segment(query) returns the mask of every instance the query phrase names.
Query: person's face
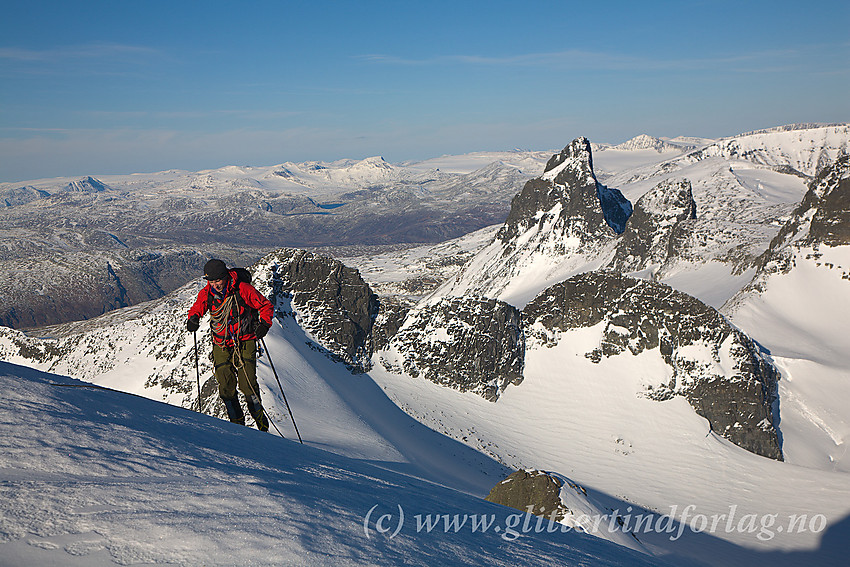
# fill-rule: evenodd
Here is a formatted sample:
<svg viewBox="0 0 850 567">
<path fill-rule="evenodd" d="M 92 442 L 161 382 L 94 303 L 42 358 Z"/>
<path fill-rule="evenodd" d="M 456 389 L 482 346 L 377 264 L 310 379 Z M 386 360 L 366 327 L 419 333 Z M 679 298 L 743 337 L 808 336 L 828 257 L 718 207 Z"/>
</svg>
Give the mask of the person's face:
<svg viewBox="0 0 850 567">
<path fill-rule="evenodd" d="M 216 280 L 208 280 L 210 284 L 216 291 L 220 293 L 224 290 L 225 286 L 225 280 L 223 279 L 218 279 Z"/>
</svg>

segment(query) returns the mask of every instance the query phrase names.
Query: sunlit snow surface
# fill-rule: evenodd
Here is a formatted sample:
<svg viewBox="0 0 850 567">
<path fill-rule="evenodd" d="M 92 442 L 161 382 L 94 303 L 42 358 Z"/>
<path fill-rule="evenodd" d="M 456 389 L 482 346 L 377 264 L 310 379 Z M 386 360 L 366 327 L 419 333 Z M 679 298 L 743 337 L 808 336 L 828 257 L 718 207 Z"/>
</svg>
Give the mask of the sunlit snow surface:
<svg viewBox="0 0 850 567">
<path fill-rule="evenodd" d="M 594 363 L 583 355 L 600 344 L 598 328 L 566 332 L 556 347 L 529 345 L 524 382 L 507 388 L 497 403 L 384 370 L 394 352 L 377 353 L 371 373 L 355 376 L 308 345 L 312 340 L 289 317 L 279 318 L 266 340 L 306 447 L 299 444 L 267 358 L 258 367 L 263 397 L 272 419 L 288 440 L 125 394 L 48 385 L 69 380 L 0 362 L 0 377 L 6 397 L 0 432 L 0 565 L 91 565 L 150 563 L 253 565 L 275 564 L 412 565 L 655 564 L 663 560 L 682 565 L 844 565 L 850 549 L 850 462 L 846 457 L 850 317 L 846 300 L 847 251 L 824 249 L 822 262 L 799 257 L 796 271 L 775 277 L 765 293 L 740 302 L 726 315 L 768 350 L 781 373 L 779 413 L 786 463 L 758 457 L 716 436 L 681 397 L 658 403 L 643 396 L 647 386 L 660 384 L 670 373 L 656 352 L 626 353 Z M 732 242 L 746 242 L 752 254 L 762 251 L 806 189 L 803 179 L 769 169 L 778 155 L 807 174 L 819 156 L 800 150 L 800 131 L 740 143 L 735 151 L 750 151 L 770 141 L 773 153 L 760 154 L 763 168 L 732 156 L 730 143 L 721 144 L 698 161 L 656 150 L 594 149 L 594 162 L 601 182 L 620 189 L 632 202 L 665 178 L 690 177 L 703 229 L 714 237 L 699 245 L 702 262 L 682 262 L 666 272 L 661 280 L 718 308 L 747 283 L 753 271 L 738 273 L 717 257 Z M 533 525 L 515 541 L 504 537 L 510 511 L 479 500 L 515 467 L 549 470 L 583 487 L 594 510 L 616 513 L 633 528 L 637 517 L 652 517 L 654 529 L 636 531 L 635 547 L 654 557 L 611 544 L 624 534 L 534 533 Z M 398 281 L 433 273 L 427 263 L 485 250 L 495 228 L 464 240 L 345 263 L 360 266 L 367 280 L 393 293 L 404 289 Z M 145 387 L 146 376 L 157 365 L 131 324 L 112 333 L 124 343 L 124 364 L 101 376 L 83 364 L 87 380 L 161 399 L 165 392 Z M 548 284 L 603 262 L 598 258 L 551 263 L 538 257 L 529 277 L 509 280 L 508 294 L 521 305 Z M 501 532 L 417 531 L 415 515 L 496 513 Z M 214 176 L 251 177 L 289 191 L 295 181 L 274 174 L 279 165 L 264 173 L 237 168 L 208 172 Z M 482 167 L 479 155 L 423 161 L 421 169 L 466 172 Z M 373 159 L 336 167 L 364 179 L 387 174 L 383 162 Z M 333 174 L 299 163 L 298 182 L 315 184 L 311 191 L 334 184 Z M 191 363 L 192 339 L 181 332 L 182 364 Z M 402 509 L 407 516 L 403 528 L 391 538 Z M 661 174 L 657 164 L 671 160 L 676 163 Z M 678 522 L 656 524 L 667 513 Z M 173 404 L 192 399 L 171 393 Z"/>
<path fill-rule="evenodd" d="M 360 460 L 355 460 L 175 407 L 113 391 L 76 388 L 82 383 L 0 362 L 0 383 L 8 394 L 0 432 L 4 458 L 0 471 L 1 514 L 0 519 L 0 566 L 92 566 L 122 564 L 232 565 L 550 565 L 554 564 L 653 565 L 651 557 L 576 531 L 535 534 L 533 525 L 523 533 L 523 517 L 512 510 Z M 490 529 L 473 530 L 468 520 L 456 531 L 440 524 L 427 531 L 423 525 L 428 515 L 486 518 Z"/>
</svg>

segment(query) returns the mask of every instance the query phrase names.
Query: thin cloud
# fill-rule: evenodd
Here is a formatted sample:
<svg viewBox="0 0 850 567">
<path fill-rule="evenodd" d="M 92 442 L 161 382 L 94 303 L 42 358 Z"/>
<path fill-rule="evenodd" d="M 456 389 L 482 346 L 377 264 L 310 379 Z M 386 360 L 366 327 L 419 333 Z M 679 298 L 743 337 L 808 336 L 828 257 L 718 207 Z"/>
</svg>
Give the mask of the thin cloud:
<svg viewBox="0 0 850 567">
<path fill-rule="evenodd" d="M 430 66 L 453 65 L 520 67 L 540 67 L 552 69 L 579 69 L 609 71 L 678 71 L 701 70 L 720 68 L 732 70 L 740 66 L 742 70 L 760 69 L 788 70 L 787 62 L 800 52 L 792 49 L 759 52 L 721 57 L 661 59 L 611 53 L 580 50 L 569 50 L 554 52 L 520 54 L 511 56 L 495 57 L 475 55 L 448 55 L 417 59 L 381 54 L 371 54 L 355 56 L 359 60 L 369 63 L 408 66 Z M 782 62 L 786 65 L 777 66 L 773 62 Z"/>
<path fill-rule="evenodd" d="M 17 47 L 0 47 L 0 75 L 7 77 L 26 76 L 65 76 L 74 75 L 97 76 L 136 76 L 140 70 L 150 69 L 168 59 L 167 55 L 160 50 L 146 46 L 111 43 L 92 43 L 88 44 L 64 46 L 44 49 L 29 49 Z"/>
<path fill-rule="evenodd" d="M 51 62 L 73 60 L 98 60 L 128 57 L 162 55 L 159 50 L 146 46 L 130 45 L 111 43 L 93 43 L 81 45 L 69 46 L 38 50 L 13 47 L 0 48 L 0 59 L 9 61 L 28 62 Z"/>
<path fill-rule="evenodd" d="M 149 111 L 137 110 L 117 111 L 95 110 L 84 112 L 86 116 L 105 118 L 148 118 L 171 119 L 204 119 L 225 116 L 236 116 L 253 119 L 272 119 L 287 118 L 304 114 L 304 111 L 274 111 L 235 109 L 214 109 L 216 110 L 168 111 Z"/>
</svg>

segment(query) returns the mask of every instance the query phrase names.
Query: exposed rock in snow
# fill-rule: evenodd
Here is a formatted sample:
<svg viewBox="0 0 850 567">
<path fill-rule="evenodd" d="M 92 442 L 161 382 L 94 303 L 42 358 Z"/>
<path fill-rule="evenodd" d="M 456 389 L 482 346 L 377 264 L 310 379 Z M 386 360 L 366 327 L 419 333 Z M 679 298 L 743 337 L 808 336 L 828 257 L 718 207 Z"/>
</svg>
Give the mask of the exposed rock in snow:
<svg viewBox="0 0 850 567">
<path fill-rule="evenodd" d="M 474 392 L 494 402 L 508 385 L 521 383 L 524 358 L 524 336 L 520 326 L 520 313 L 516 308 L 500 301 L 484 298 L 466 297 L 462 298 L 445 298 L 434 304 L 424 306 L 411 312 L 400 330 L 389 340 L 389 349 L 399 355 L 401 369 L 412 376 L 425 378 L 440 384 L 464 391 Z M 391 370 L 394 360 L 384 365 Z"/>
<path fill-rule="evenodd" d="M 378 313 L 379 304 L 378 299 L 356 270 L 330 258 L 302 250 L 281 249 L 265 257 L 255 269 L 257 285 L 260 291 L 268 290 L 267 294 L 279 311 L 284 309 L 288 298 L 300 325 L 317 339 L 321 345 L 354 369 L 361 371 L 369 368 L 372 351 L 372 328 Z"/>
<path fill-rule="evenodd" d="M 758 270 L 752 281 L 735 297 L 730 300 L 724 309 L 733 312 L 744 296 L 752 292 L 759 292 L 765 289 L 767 280 L 771 275 L 788 273 L 795 266 L 795 258 L 805 249 L 817 254 L 820 246 L 834 247 L 850 245 L 850 156 L 844 156 L 833 165 L 822 170 L 810 184 L 809 189 L 800 203 L 756 263 Z"/>
<path fill-rule="evenodd" d="M 850 154 L 850 125 L 846 124 L 825 125 L 803 124 L 757 131 L 718 141 L 687 156 L 687 160 L 696 161 L 712 157 L 723 157 L 729 159 L 741 159 L 763 166 L 791 168 L 809 177 L 816 175 L 818 171 L 830 165 L 842 156 Z"/>
<path fill-rule="evenodd" d="M 643 546 L 636 537 L 625 529 L 623 518 L 610 513 L 597 503 L 593 502 L 586 489 L 564 476 L 538 470 L 520 470 L 513 473 L 492 488 L 486 500 L 523 511 L 559 524 L 614 541 L 623 546 L 646 552 Z M 591 522 L 591 518 L 606 518 L 607 522 Z"/>
<path fill-rule="evenodd" d="M 511 202 L 511 211 L 492 243 L 473 258 L 454 281 L 449 282 L 436 292 L 435 296 L 483 295 L 500 299 L 520 306 L 549 282 L 557 281 L 598 258 L 613 243 L 616 235 L 623 232 L 633 207 L 618 190 L 606 187 L 597 181 L 593 169 L 590 141 L 585 138 L 578 138 L 549 160 L 542 176 L 528 181 Z M 519 275 L 524 282 L 534 281 L 545 285 L 532 291 L 515 289 Z"/>
<path fill-rule="evenodd" d="M 11 187 L 6 189 L 0 190 L 0 207 L 11 207 L 24 204 L 36 200 L 49 196 L 47 191 L 37 189 L 31 186 L 23 186 L 19 187 Z"/>
<path fill-rule="evenodd" d="M 66 192 L 83 193 L 96 193 L 109 190 L 110 188 L 101 181 L 90 176 L 88 176 L 82 179 L 70 182 L 64 189 Z"/>
<path fill-rule="evenodd" d="M 665 152 L 680 152 L 684 149 L 682 145 L 676 144 L 651 136 L 645 134 L 641 134 L 620 144 L 605 149 L 632 151 L 650 149 L 660 153 Z M 685 149 L 690 146 L 684 146 Z"/>
<path fill-rule="evenodd" d="M 663 284 L 635 279 L 612 272 L 588 272 L 549 287 L 523 309 L 523 321 L 530 343 L 553 346 L 557 344 L 563 331 L 601 325 L 599 346 L 584 354 L 596 363 L 629 350 L 634 356 L 644 351 L 657 349 L 670 369 L 669 382 L 652 385 L 646 391 L 647 396 L 660 401 L 679 395 L 685 397 L 697 413 L 708 420 L 713 430 L 740 446 L 757 454 L 781 460 L 782 453 L 777 430 L 778 416 L 774 412 L 778 374 L 749 337 L 728 323 L 720 313 L 696 299 Z"/>
<path fill-rule="evenodd" d="M 664 181 L 645 194 L 636 202 L 633 213 L 627 222 L 625 231 L 619 241 L 610 268 L 620 272 L 634 272 L 654 266 L 657 270 L 668 260 L 677 256 L 679 244 L 691 227 L 688 221 L 696 219 L 696 207 L 690 182 L 685 179 L 678 181 Z"/>
<path fill-rule="evenodd" d="M 580 243 L 584 244 L 615 233 L 621 233 L 631 210 L 631 205 L 617 190 L 608 188 L 597 182 L 593 169 L 590 142 L 585 138 L 578 138 L 549 160 L 542 176 L 528 182 L 520 193 L 512 200 L 510 212 L 504 226 L 496 237 L 509 246 L 522 234 L 527 233 L 534 225 L 543 226 L 547 216 L 558 217 L 552 228 L 556 231 L 551 237 L 578 238 Z"/>
</svg>

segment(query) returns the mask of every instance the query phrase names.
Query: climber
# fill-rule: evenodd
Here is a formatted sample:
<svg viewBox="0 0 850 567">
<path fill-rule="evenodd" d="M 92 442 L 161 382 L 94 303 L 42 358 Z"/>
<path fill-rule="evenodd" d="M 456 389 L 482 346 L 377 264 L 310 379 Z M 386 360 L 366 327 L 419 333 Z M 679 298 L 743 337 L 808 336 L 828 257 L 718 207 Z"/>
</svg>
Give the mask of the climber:
<svg viewBox="0 0 850 567">
<path fill-rule="evenodd" d="M 211 315 L 210 325 L 213 342 L 213 363 L 220 396 L 226 408 L 229 421 L 245 425 L 245 417 L 237 395 L 237 386 L 246 398 L 247 407 L 259 430 L 268 431 L 269 422 L 262 405 L 256 375 L 257 341 L 265 336 L 272 324 L 273 305 L 250 284 L 250 276 L 242 269 L 228 269 L 222 260 L 212 258 L 204 265 L 204 277 L 208 283 L 199 292 L 196 300 L 188 312 L 187 330 L 192 333 L 198 330 L 201 317 L 209 311 Z"/>
</svg>

